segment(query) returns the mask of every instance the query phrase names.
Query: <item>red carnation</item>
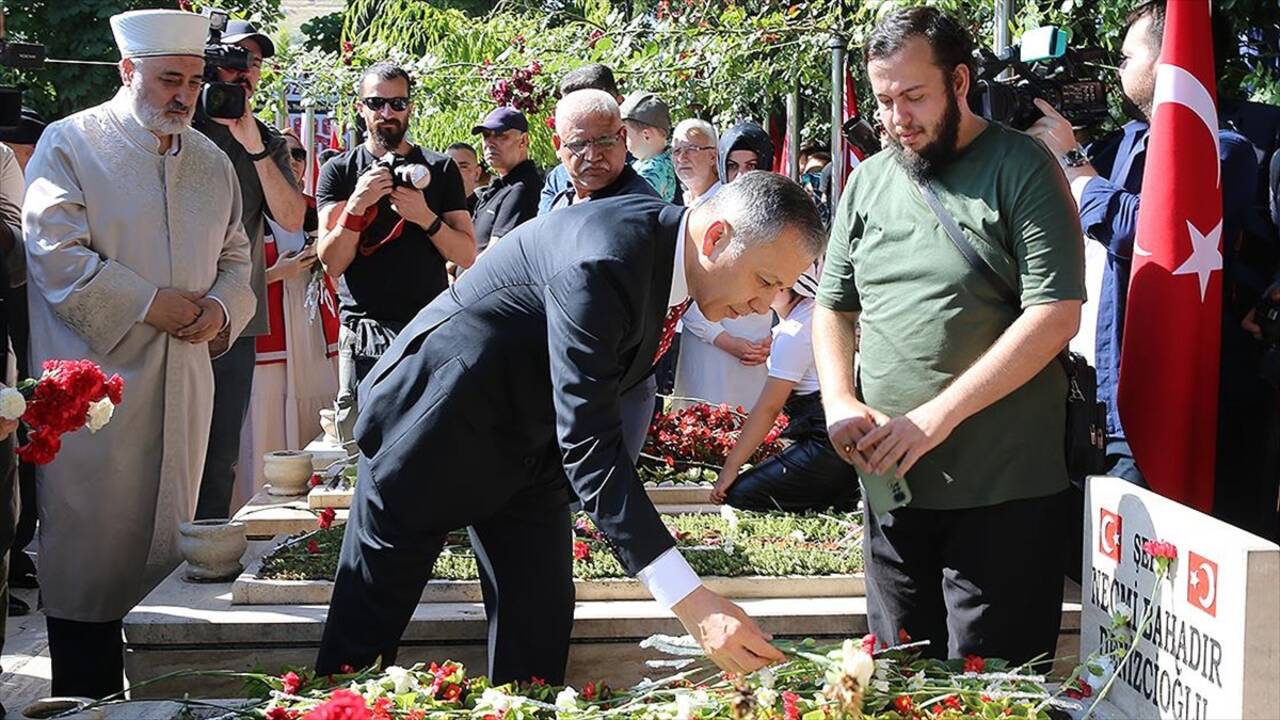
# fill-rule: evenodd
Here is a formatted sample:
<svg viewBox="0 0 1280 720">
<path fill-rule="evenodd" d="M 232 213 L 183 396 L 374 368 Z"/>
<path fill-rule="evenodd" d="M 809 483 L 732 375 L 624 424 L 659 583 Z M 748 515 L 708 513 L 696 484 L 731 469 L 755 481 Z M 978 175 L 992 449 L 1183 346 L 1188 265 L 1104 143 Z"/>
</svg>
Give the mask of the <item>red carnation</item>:
<svg viewBox="0 0 1280 720">
<path fill-rule="evenodd" d="M 876 635 L 873 633 L 869 633 L 863 637 L 861 643 L 863 652 L 869 655 L 874 654 L 878 641 Z"/>
<path fill-rule="evenodd" d="M 900 644 L 906 644 L 912 641 L 911 637 L 906 630 L 900 628 L 898 631 L 898 639 Z"/>
<path fill-rule="evenodd" d="M 319 514 L 317 521 L 318 527 L 322 529 L 327 529 L 331 527 L 336 516 L 336 511 L 332 508 L 324 508 Z"/>
<path fill-rule="evenodd" d="M 391 709 L 392 702 L 390 698 L 386 697 L 380 697 L 375 700 L 372 711 L 373 720 L 392 720 Z"/>
<path fill-rule="evenodd" d="M 344 689 L 339 689 L 334 692 L 327 701 L 309 711 L 303 716 L 303 720 L 373 720 L 372 713 L 362 697 L 357 693 Z"/>
<path fill-rule="evenodd" d="M 444 690 L 440 697 L 443 700 L 447 702 L 455 702 L 460 698 L 462 691 L 461 686 L 456 684 L 450 684 L 444 688 Z"/>
<path fill-rule="evenodd" d="M 969 673 L 980 673 L 984 671 L 985 667 L 985 660 L 978 655 L 970 654 L 965 657 L 964 662 L 964 672 Z"/>
<path fill-rule="evenodd" d="M 893 704 L 895 708 L 900 714 L 910 716 L 914 714 L 914 704 L 910 696 L 904 695 L 899 695 L 894 699 Z"/>
<path fill-rule="evenodd" d="M 795 693 L 790 691 L 784 691 L 782 695 L 784 714 L 784 720 L 800 720 L 800 715 L 798 705 L 799 696 Z"/>
<path fill-rule="evenodd" d="M 307 542 L 306 549 L 307 553 L 312 555 L 320 553 L 320 548 L 316 540 L 313 538 Z"/>
<path fill-rule="evenodd" d="M 322 484 L 323 480 L 319 474 L 313 473 L 309 479 L 309 483 L 310 487 L 316 487 Z"/>
<path fill-rule="evenodd" d="M 547 684 L 545 680 L 537 676 L 532 676 L 530 682 L 531 687 L 543 687 Z"/>
<path fill-rule="evenodd" d="M 597 695 L 597 685 L 593 682 L 587 682 L 584 686 L 581 695 L 584 700 L 591 701 L 595 699 Z"/>
<path fill-rule="evenodd" d="M 283 683 L 282 692 L 289 695 L 293 695 L 297 694 L 301 686 L 301 679 L 295 672 L 291 671 L 280 677 Z"/>
<path fill-rule="evenodd" d="M 28 435 L 28 443 L 17 450 L 17 455 L 20 460 L 36 465 L 42 465 L 51 463 L 60 450 L 61 446 L 60 433 L 48 427 L 40 427 Z"/>
<path fill-rule="evenodd" d="M 267 711 L 265 720 L 297 720 L 299 717 L 299 711 L 276 706 Z"/>
<path fill-rule="evenodd" d="M 573 555 L 576 560 L 585 560 L 590 557 L 591 552 L 588 544 L 580 540 L 575 540 L 573 544 Z"/>
<path fill-rule="evenodd" d="M 1143 543 L 1143 551 L 1155 558 L 1165 558 L 1171 560 L 1177 560 L 1177 549 L 1173 544 L 1165 541 L 1149 540 Z"/>
<path fill-rule="evenodd" d="M 118 374 L 112 376 L 105 384 L 106 393 L 111 402 L 115 405 L 120 405 L 123 399 L 124 381 Z"/>
</svg>

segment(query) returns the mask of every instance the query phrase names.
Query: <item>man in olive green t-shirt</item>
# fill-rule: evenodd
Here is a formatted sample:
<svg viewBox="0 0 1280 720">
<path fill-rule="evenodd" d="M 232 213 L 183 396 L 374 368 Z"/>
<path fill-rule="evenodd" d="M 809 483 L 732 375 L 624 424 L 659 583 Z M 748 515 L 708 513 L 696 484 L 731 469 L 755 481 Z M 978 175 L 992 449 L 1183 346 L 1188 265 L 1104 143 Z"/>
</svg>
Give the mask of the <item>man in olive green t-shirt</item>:
<svg viewBox="0 0 1280 720">
<path fill-rule="evenodd" d="M 874 474 L 904 477 L 913 499 L 904 508 L 867 513 L 864 537 L 870 629 L 886 641 L 907 634 L 932 641 L 927 653 L 940 657 L 976 654 L 1022 662 L 1054 651 L 1060 623 L 1065 545 L 1070 536 L 1062 521 L 1068 480 L 1064 453 L 1066 376 L 1054 359 L 1077 330 L 1084 292 L 1082 236 L 1070 194 L 1050 153 L 1031 137 L 977 117 L 967 107 L 972 41 L 961 26 L 932 8 L 912 8 L 887 17 L 867 42 L 868 72 L 889 148 L 861 164 L 851 176 L 833 225 L 814 321 L 814 343 L 829 431 L 836 450 L 857 468 L 866 485 Z M 921 191 L 927 182 L 978 254 L 1019 295 L 1016 301 L 972 267 L 946 233 Z M 858 362 L 859 397 L 854 381 L 855 323 L 861 326 Z"/>
</svg>

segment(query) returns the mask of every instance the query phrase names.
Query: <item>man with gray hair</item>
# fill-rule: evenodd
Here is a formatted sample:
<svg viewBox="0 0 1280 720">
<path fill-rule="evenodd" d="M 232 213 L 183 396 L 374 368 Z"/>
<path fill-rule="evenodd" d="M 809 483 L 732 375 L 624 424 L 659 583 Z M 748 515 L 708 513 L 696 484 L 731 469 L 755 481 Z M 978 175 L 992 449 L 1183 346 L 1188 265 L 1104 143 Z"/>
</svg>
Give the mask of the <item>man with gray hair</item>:
<svg viewBox="0 0 1280 720">
<path fill-rule="evenodd" d="M 47 618 L 53 695 L 103 697 L 123 688 L 122 617 L 178 563 L 178 527 L 193 516 L 209 436 L 214 389 L 208 343 L 224 328 L 233 341 L 255 313 L 249 244 L 242 222 L 239 180 L 227 156 L 210 140 L 190 127 L 203 75 L 208 18 L 175 10 L 142 10 L 114 16 L 110 22 L 123 59 L 119 65 L 123 87 L 111 101 L 50 124 L 27 167 L 28 189 L 23 210 L 33 368 L 53 358 L 87 359 L 124 378 L 127 397 L 104 430 L 66 435 L 54 461 L 37 467 L 41 598 Z"/>
<path fill-rule="evenodd" d="M 379 360 L 360 389 L 369 398 L 356 429 L 359 474 L 316 670 L 323 675 L 346 665 L 394 664 L 400 639 L 449 532 L 468 526 L 481 570 L 489 633 L 489 676 L 496 685 L 535 676 L 560 685 L 564 677 L 574 612 L 569 502 L 576 498 L 626 567 L 665 609 L 671 610 L 717 664 L 729 672 L 744 673 L 784 658 L 739 607 L 708 589 L 687 564 L 640 482 L 624 436 L 620 397 L 651 374 L 655 362 L 667 351 L 675 324 L 694 300 L 712 320 L 766 310 L 780 289 L 791 286 L 822 250 L 825 237 L 816 209 L 805 191 L 790 179 L 767 173 L 748 173 L 704 205 L 687 211 L 650 196 L 630 195 L 582 203 L 523 223 L 487 252 L 486 258 L 418 314 Z"/>
<path fill-rule="evenodd" d="M 717 154 L 718 134 L 715 128 L 707 121 L 691 117 L 678 123 L 672 133 L 671 155 L 673 159 L 677 176 L 684 188 L 683 198 L 685 206 L 691 206 L 712 196 L 719 181 L 717 165 Z"/>
<path fill-rule="evenodd" d="M 617 100 L 602 90 L 584 89 L 565 96 L 557 103 L 553 144 L 570 180 L 570 186 L 554 197 L 549 207 L 553 210 L 581 202 L 629 194 L 658 196 L 653 187 L 627 164 L 626 132 Z"/>
</svg>

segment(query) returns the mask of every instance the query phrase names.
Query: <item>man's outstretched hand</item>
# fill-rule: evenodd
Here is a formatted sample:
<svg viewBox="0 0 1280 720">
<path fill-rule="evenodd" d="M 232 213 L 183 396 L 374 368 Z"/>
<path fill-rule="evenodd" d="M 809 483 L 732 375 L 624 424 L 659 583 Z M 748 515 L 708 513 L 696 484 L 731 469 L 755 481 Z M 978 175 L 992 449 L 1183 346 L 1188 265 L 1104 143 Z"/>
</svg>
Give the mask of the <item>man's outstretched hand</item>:
<svg viewBox="0 0 1280 720">
<path fill-rule="evenodd" d="M 785 660 L 785 656 L 769 642 L 773 636 L 762 631 L 754 621 L 737 605 L 704 586 L 700 587 L 671 608 L 686 629 L 699 643 L 712 661 L 724 671 L 741 674 L 749 673 L 767 665 Z"/>
</svg>

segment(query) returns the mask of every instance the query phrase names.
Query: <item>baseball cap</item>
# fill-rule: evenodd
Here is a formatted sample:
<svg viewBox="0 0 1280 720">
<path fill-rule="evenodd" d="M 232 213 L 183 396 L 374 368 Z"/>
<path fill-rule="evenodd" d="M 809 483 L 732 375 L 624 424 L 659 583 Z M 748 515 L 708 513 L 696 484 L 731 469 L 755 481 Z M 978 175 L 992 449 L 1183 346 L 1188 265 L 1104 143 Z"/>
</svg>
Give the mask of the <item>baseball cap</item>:
<svg viewBox="0 0 1280 720">
<path fill-rule="evenodd" d="M 257 31 L 256 27 L 251 22 L 242 20 L 229 20 L 221 41 L 228 44 L 235 44 L 246 39 L 253 39 L 259 44 L 264 58 L 271 58 L 275 53 L 275 46 L 269 37 Z"/>
<path fill-rule="evenodd" d="M 490 112 L 481 123 L 472 128 L 472 134 L 479 134 L 483 131 L 500 132 L 511 129 L 517 130 L 521 132 L 528 132 L 528 123 L 526 117 L 520 112 L 511 107 L 503 106 Z"/>
<path fill-rule="evenodd" d="M 626 97 L 620 107 L 621 119 L 638 122 L 669 131 L 672 125 L 669 106 L 654 94 L 650 92 L 636 92 Z"/>
</svg>

